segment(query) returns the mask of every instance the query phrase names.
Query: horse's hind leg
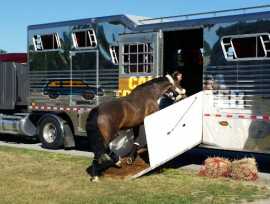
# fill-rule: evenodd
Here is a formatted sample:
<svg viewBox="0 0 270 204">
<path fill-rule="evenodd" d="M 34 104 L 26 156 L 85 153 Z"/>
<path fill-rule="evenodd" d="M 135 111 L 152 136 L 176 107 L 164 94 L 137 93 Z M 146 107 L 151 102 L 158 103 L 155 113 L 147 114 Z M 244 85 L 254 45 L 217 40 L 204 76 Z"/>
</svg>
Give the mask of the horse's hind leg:
<svg viewBox="0 0 270 204">
<path fill-rule="evenodd" d="M 102 172 L 103 168 L 104 170 L 105 163 L 109 163 L 109 160 L 112 164 L 110 157 L 107 154 L 107 149 L 104 143 L 104 140 L 98 128 L 99 127 L 91 126 L 87 126 L 87 133 L 89 141 L 89 147 L 90 145 L 92 151 L 94 154 L 94 159 L 92 163 L 91 167 L 88 168 L 87 171 L 91 176 L 93 178 L 90 180 L 94 181 L 98 181 L 98 178 Z"/>
<path fill-rule="evenodd" d="M 90 141 L 92 148 L 93 154 L 94 152 L 94 158 L 91 167 L 87 169 L 87 172 L 92 176 L 91 181 L 95 181 L 94 182 L 98 181 L 98 177 L 99 177 L 101 173 L 103 160 L 105 160 L 104 156 L 106 153 L 106 149 L 101 139 L 95 138 L 97 139 L 92 138 Z"/>
<path fill-rule="evenodd" d="M 98 168 L 97 159 L 94 158 L 93 162 L 92 160 L 92 164 L 91 166 L 87 168 L 87 172 L 91 177 L 91 181 L 94 182 L 98 182 L 99 180 L 99 172 Z"/>
</svg>

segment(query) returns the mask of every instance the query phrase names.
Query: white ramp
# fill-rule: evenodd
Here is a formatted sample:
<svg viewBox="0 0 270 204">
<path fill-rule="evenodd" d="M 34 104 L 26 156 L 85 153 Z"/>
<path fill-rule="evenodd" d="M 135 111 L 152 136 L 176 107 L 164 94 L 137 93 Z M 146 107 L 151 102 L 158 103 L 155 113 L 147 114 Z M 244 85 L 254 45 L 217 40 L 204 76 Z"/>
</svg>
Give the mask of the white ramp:
<svg viewBox="0 0 270 204">
<path fill-rule="evenodd" d="M 151 115 L 145 118 L 144 122 L 150 163 L 150 167 L 147 169 L 133 176 L 132 178 L 138 177 L 160 166 L 201 143 L 202 139 L 202 92 L 200 92 L 187 98 L 166 108 Z"/>
</svg>

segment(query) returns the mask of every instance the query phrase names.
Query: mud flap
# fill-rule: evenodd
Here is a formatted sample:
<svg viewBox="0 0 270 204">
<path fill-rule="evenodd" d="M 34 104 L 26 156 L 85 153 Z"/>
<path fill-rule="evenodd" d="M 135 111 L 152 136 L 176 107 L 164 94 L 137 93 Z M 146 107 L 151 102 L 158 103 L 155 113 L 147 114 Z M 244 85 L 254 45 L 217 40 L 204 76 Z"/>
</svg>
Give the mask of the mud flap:
<svg viewBox="0 0 270 204">
<path fill-rule="evenodd" d="M 72 131 L 70 127 L 67 123 L 64 123 L 64 148 L 66 149 L 70 148 L 74 148 L 75 146 L 75 142 L 74 137 Z"/>
<path fill-rule="evenodd" d="M 141 176 L 149 172 L 171 160 L 185 152 L 200 144 L 202 141 L 202 92 L 198 93 L 178 102 L 147 117 L 144 120 L 148 151 L 150 163 L 150 167 L 131 177 L 132 178 L 136 178 Z"/>
</svg>

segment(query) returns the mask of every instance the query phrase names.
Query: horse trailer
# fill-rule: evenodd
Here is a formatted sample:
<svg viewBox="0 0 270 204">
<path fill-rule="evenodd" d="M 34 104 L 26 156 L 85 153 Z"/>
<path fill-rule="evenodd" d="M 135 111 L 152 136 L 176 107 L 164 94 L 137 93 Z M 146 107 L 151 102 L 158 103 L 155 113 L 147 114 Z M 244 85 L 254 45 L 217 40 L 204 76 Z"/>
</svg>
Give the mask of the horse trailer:
<svg viewBox="0 0 270 204">
<path fill-rule="evenodd" d="M 85 127 L 87 117 L 90 110 L 99 104 L 109 100 L 127 95 L 137 86 L 151 79 L 179 69 L 183 70 L 183 81 L 182 85 L 187 91 L 188 98 L 161 111 L 156 113 L 159 119 L 151 120 L 151 115 L 146 121 L 146 134 L 157 134 L 152 130 L 162 127 L 159 120 L 166 120 L 175 116 L 176 125 L 180 124 L 178 120 L 183 119 L 195 103 L 201 103 L 192 113 L 190 123 L 182 124 L 181 128 L 190 127 L 189 131 L 177 131 L 179 144 L 191 135 L 197 135 L 190 147 L 181 147 L 184 151 L 195 145 L 199 144 L 209 147 L 232 150 L 269 153 L 270 149 L 270 17 L 269 6 L 256 7 L 203 13 L 179 16 L 156 18 L 149 18 L 126 15 L 120 15 L 42 24 L 29 26 L 27 33 L 28 67 L 23 67 L 10 63 L 1 63 L 1 75 L 0 132 L 32 136 L 39 136 L 44 146 L 48 148 L 71 147 L 75 145 L 74 136 L 86 136 Z M 164 161 L 178 153 L 173 152 L 170 156 L 164 156 Z"/>
</svg>

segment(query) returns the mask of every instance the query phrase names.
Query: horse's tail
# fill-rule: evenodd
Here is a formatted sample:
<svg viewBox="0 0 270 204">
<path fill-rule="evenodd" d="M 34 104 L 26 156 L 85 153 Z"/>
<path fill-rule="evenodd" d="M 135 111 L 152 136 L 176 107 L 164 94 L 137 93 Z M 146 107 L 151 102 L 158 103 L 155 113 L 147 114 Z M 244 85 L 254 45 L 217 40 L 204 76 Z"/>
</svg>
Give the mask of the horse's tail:
<svg viewBox="0 0 270 204">
<path fill-rule="evenodd" d="M 93 151 L 95 155 L 95 158 L 97 158 L 106 152 L 106 149 L 104 144 L 104 140 L 98 126 L 98 118 L 99 114 L 98 107 L 92 109 L 88 116 L 86 123 L 86 128 L 87 136 L 88 138 L 91 151 Z"/>
</svg>

